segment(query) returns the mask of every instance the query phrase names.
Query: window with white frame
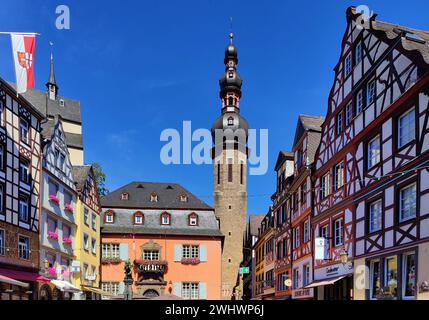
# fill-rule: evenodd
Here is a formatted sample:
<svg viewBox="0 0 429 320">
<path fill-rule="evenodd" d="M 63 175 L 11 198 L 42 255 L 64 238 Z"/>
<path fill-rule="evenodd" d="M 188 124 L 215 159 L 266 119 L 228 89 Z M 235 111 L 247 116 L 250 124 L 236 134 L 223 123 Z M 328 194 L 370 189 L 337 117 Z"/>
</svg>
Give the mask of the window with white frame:
<svg viewBox="0 0 429 320">
<path fill-rule="evenodd" d="M 102 285 L 102 291 L 107 292 L 105 293 L 110 293 L 111 295 L 116 296 L 120 294 L 119 289 L 119 282 L 102 282 L 101 287 Z"/>
<path fill-rule="evenodd" d="M 97 215 L 94 213 L 92 213 L 92 218 L 91 222 L 92 226 L 92 228 L 95 232 L 97 229 Z"/>
<path fill-rule="evenodd" d="M 29 184 L 29 165 L 27 161 L 21 159 L 19 165 L 19 175 L 20 181 L 25 182 L 23 183 Z"/>
<path fill-rule="evenodd" d="M 5 146 L 2 144 L 0 144 L 0 170 L 4 171 L 5 169 Z"/>
<path fill-rule="evenodd" d="M 4 256 L 5 254 L 5 231 L 4 229 L 0 229 L 0 256 Z"/>
<path fill-rule="evenodd" d="M 161 215 L 161 224 L 164 225 L 170 225 L 170 215 L 167 213 L 165 213 Z"/>
<path fill-rule="evenodd" d="M 380 260 L 378 259 L 376 260 L 372 260 L 370 263 L 370 297 L 371 299 L 375 299 L 379 293 L 379 292 L 381 288 L 381 272 L 380 274 L 381 269 Z"/>
<path fill-rule="evenodd" d="M 340 218 L 334 221 L 334 246 L 338 246 L 343 244 L 343 218 Z"/>
<path fill-rule="evenodd" d="M 25 236 L 19 235 L 18 237 L 19 243 L 18 241 L 18 246 L 19 258 L 25 260 L 29 260 L 30 258 L 30 240 L 29 238 Z"/>
<path fill-rule="evenodd" d="M 415 139 L 415 112 L 414 108 L 405 113 L 399 117 L 398 122 L 398 148 L 400 148 L 404 146 Z"/>
<path fill-rule="evenodd" d="M 134 224 L 138 225 L 142 225 L 143 223 L 143 214 L 142 214 L 139 212 L 135 214 L 134 217 Z"/>
<path fill-rule="evenodd" d="M 344 164 L 345 163 L 341 162 L 335 166 L 334 169 L 334 189 L 337 190 L 343 186 L 344 184 Z"/>
<path fill-rule="evenodd" d="M 182 283 L 182 298 L 185 299 L 195 300 L 199 299 L 199 283 L 191 283 L 186 282 Z"/>
<path fill-rule="evenodd" d="M 380 137 L 378 134 L 377 136 L 368 142 L 368 169 L 369 169 L 381 162 L 381 152 Z"/>
<path fill-rule="evenodd" d="M 414 252 L 410 253 L 403 254 L 402 259 L 403 263 L 402 272 L 402 285 L 403 299 L 414 299 L 416 296 L 416 291 L 417 285 L 416 280 L 417 276 L 416 271 L 416 257 Z"/>
<path fill-rule="evenodd" d="M 92 253 L 95 254 L 96 254 L 97 250 L 97 244 L 96 239 L 92 238 L 91 241 L 91 245 Z"/>
<path fill-rule="evenodd" d="M 407 186 L 399 190 L 399 218 L 400 222 L 416 217 L 416 183 Z"/>
<path fill-rule="evenodd" d="M 105 223 L 108 223 L 109 224 L 114 222 L 114 213 L 111 211 L 109 211 L 105 213 Z"/>
<path fill-rule="evenodd" d="M 183 245 L 182 256 L 182 258 L 199 258 L 199 245 Z"/>
<path fill-rule="evenodd" d="M 307 243 L 309 240 L 309 222 L 307 221 L 305 221 L 303 225 L 303 243 Z"/>
<path fill-rule="evenodd" d="M 357 66 L 362 60 L 362 42 L 360 41 L 356 44 L 355 49 L 355 62 Z"/>
<path fill-rule="evenodd" d="M 84 221 L 85 225 L 89 226 L 89 210 L 88 208 L 84 208 Z"/>
<path fill-rule="evenodd" d="M 160 252 L 157 250 L 146 250 L 146 248 L 143 252 L 143 259 L 146 260 L 154 261 L 158 261 L 160 257 Z"/>
<path fill-rule="evenodd" d="M 382 224 L 382 202 L 383 201 L 379 200 L 374 202 L 369 205 L 369 232 L 375 232 L 381 230 Z"/>
<path fill-rule="evenodd" d="M 189 225 L 192 226 L 197 226 L 198 224 L 198 215 L 194 214 L 191 214 L 189 217 Z"/>
<path fill-rule="evenodd" d="M 327 239 L 329 236 L 329 226 L 327 225 L 325 225 L 320 228 L 320 237 Z"/>
<path fill-rule="evenodd" d="M 57 196 L 59 188 L 58 184 L 57 184 L 51 180 L 49 180 L 48 183 L 48 189 L 49 195 L 53 195 Z"/>
<path fill-rule="evenodd" d="M 64 204 L 68 204 L 71 205 L 73 201 L 73 196 L 70 192 L 64 191 Z"/>
<path fill-rule="evenodd" d="M 57 168 L 63 172 L 65 171 L 65 156 L 62 152 L 61 154 L 60 152 L 57 164 Z"/>
<path fill-rule="evenodd" d="M 119 244 L 113 243 L 103 243 L 102 246 L 102 258 L 119 258 L 120 256 L 120 248 Z"/>
<path fill-rule="evenodd" d="M 85 251 L 89 251 L 89 236 L 86 234 L 84 234 L 84 249 Z"/>
<path fill-rule="evenodd" d="M 346 78 L 351 72 L 352 68 L 352 57 L 351 53 L 349 53 L 346 58 L 345 61 L 345 74 Z"/>
<path fill-rule="evenodd" d="M 29 125 L 27 121 L 23 119 L 20 119 L 20 140 L 25 143 L 28 144 L 29 140 L 28 137 L 29 129 Z"/>
<path fill-rule="evenodd" d="M 27 196 L 23 195 L 20 196 L 19 205 L 19 220 L 24 222 L 28 222 L 29 218 L 29 201 Z"/>
<path fill-rule="evenodd" d="M 343 110 L 342 110 L 337 114 L 336 119 L 336 131 L 337 135 L 341 134 L 344 130 L 344 123 L 343 116 L 344 118 Z"/>
<path fill-rule="evenodd" d="M 293 270 L 293 288 L 295 289 L 299 288 L 299 276 L 300 278 L 299 269 L 297 268 Z"/>
<path fill-rule="evenodd" d="M 356 95 L 356 115 L 360 114 L 362 112 L 364 105 L 363 95 L 363 91 L 361 89 Z"/>
<path fill-rule="evenodd" d="M 300 229 L 298 226 L 296 229 L 295 227 L 294 234 L 294 240 L 295 248 L 298 248 L 300 245 Z"/>
<path fill-rule="evenodd" d="M 376 96 L 376 84 L 375 80 L 373 80 L 369 82 L 367 86 L 367 106 L 371 105 L 375 100 Z"/>
<path fill-rule="evenodd" d="M 398 258 L 397 256 L 393 256 L 385 259 L 384 264 L 384 287 L 393 297 L 397 297 L 398 281 Z"/>
<path fill-rule="evenodd" d="M 323 199 L 327 197 L 329 195 L 330 191 L 330 187 L 329 180 L 330 176 L 329 173 L 328 173 L 321 177 L 321 185 L 320 189 L 321 195 L 321 199 Z"/>
<path fill-rule="evenodd" d="M 345 108 L 345 120 L 346 126 L 349 126 L 352 121 L 353 117 L 353 103 L 351 102 L 349 102 Z"/>
<path fill-rule="evenodd" d="M 303 267 L 303 287 L 309 285 L 310 279 L 310 266 L 309 264 L 305 264 Z"/>
</svg>

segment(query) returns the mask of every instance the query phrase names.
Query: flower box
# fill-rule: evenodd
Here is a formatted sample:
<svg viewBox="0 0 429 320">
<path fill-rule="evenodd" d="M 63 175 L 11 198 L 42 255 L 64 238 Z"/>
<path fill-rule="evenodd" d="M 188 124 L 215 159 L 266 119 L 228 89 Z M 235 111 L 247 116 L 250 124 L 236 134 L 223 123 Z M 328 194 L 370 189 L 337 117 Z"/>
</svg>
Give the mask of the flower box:
<svg viewBox="0 0 429 320">
<path fill-rule="evenodd" d="M 59 199 L 57 195 L 49 195 L 49 201 L 52 202 L 56 203 L 58 206 L 59 202 Z"/>
<path fill-rule="evenodd" d="M 48 267 L 47 272 L 50 276 L 55 276 L 57 275 L 57 271 L 55 267 Z"/>
<path fill-rule="evenodd" d="M 73 213 L 73 208 L 71 204 L 66 203 L 64 206 L 64 210 L 70 213 Z"/>
<path fill-rule="evenodd" d="M 101 261 L 102 264 L 118 264 L 122 262 L 123 261 L 119 258 L 102 258 Z"/>
<path fill-rule="evenodd" d="M 66 245 L 71 245 L 72 243 L 72 239 L 69 237 L 63 237 L 63 243 Z"/>
<path fill-rule="evenodd" d="M 198 265 L 200 263 L 200 259 L 196 258 L 183 258 L 181 261 L 182 264 L 187 265 Z"/>
<path fill-rule="evenodd" d="M 135 260 L 135 264 L 140 265 L 167 265 L 168 263 L 167 261 L 153 260 L 147 260 L 141 259 L 139 260 Z"/>
<path fill-rule="evenodd" d="M 58 240 L 58 233 L 54 231 L 48 231 L 48 238 L 54 240 Z"/>
</svg>

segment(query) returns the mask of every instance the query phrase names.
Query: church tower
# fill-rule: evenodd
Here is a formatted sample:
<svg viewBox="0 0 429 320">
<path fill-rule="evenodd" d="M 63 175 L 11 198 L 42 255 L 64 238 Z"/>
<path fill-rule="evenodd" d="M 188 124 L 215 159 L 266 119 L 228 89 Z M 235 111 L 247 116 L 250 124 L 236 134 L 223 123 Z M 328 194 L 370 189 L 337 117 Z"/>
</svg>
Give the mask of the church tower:
<svg viewBox="0 0 429 320">
<path fill-rule="evenodd" d="M 224 63 L 226 68 L 220 80 L 221 116 L 216 119 L 212 127 L 212 132 L 214 147 L 212 155 L 214 166 L 214 203 L 215 213 L 220 222 L 220 229 L 225 237 L 222 258 L 222 299 L 228 300 L 242 298 L 242 283 L 239 270 L 243 257 L 243 238 L 246 226 L 247 204 L 247 162 L 248 152 L 247 147 L 248 123 L 240 114 L 240 105 L 242 81 L 236 69 L 238 62 L 237 50 L 233 43 L 233 34 L 230 33 L 230 43 L 225 51 Z"/>
</svg>

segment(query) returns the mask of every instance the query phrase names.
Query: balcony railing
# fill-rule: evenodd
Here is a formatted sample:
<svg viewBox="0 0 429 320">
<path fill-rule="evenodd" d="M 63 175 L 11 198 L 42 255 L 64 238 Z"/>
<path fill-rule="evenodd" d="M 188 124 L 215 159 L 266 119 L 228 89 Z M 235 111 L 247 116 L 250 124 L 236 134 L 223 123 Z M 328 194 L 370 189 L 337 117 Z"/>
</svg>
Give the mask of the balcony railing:
<svg viewBox="0 0 429 320">
<path fill-rule="evenodd" d="M 167 261 L 153 260 L 135 260 L 134 263 L 137 272 L 146 273 L 159 273 L 163 274 L 167 271 L 167 267 L 168 265 Z"/>
</svg>

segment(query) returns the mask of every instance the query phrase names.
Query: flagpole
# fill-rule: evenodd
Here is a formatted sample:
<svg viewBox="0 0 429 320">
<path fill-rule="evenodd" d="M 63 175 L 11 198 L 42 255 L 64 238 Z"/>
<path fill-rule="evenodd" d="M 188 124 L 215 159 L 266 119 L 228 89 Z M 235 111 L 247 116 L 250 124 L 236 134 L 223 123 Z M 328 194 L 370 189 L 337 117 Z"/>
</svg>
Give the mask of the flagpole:
<svg viewBox="0 0 429 320">
<path fill-rule="evenodd" d="M 40 33 L 28 32 L 0 32 L 0 35 L 10 35 L 14 34 L 27 35 L 36 35 L 40 36 L 41 35 Z"/>
</svg>

